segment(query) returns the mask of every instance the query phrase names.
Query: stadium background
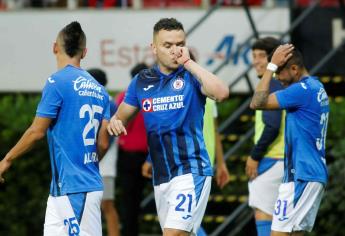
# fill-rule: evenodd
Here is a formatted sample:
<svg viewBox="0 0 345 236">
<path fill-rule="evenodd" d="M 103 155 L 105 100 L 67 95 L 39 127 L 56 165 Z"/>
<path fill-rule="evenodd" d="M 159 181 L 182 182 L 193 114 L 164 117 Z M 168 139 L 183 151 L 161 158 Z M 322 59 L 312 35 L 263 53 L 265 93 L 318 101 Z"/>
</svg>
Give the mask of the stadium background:
<svg viewBox="0 0 345 236">
<path fill-rule="evenodd" d="M 247 0 L 207 1 L 169 0 L 97 1 L 85 1 L 81 2 L 0 0 L 0 154 L 2 158 L 30 124 L 40 97 L 40 92 L 46 79 L 55 69 L 55 63 L 51 48 L 57 31 L 72 20 L 79 20 L 87 33 L 89 52 L 83 65 L 85 68 L 98 67 L 106 71 L 110 80 L 109 88 L 114 94 L 129 85 L 129 69 L 137 62 L 153 63 L 153 58 L 148 47 L 152 36 L 152 26 L 160 17 L 176 17 L 183 23 L 188 34 L 188 44 L 194 51 L 202 65 L 216 73 L 230 85 L 232 95 L 227 101 L 218 105 L 220 128 L 225 154 L 231 174 L 231 183 L 222 191 L 213 187 L 203 224 L 207 232 L 213 235 L 256 235 L 252 212 L 247 205 L 247 179 L 244 173 L 244 164 L 252 143 L 253 112 L 248 109 L 248 103 L 256 81 L 254 72 L 251 67 L 250 43 L 257 37 L 272 35 L 294 43 L 303 52 L 307 67 L 312 73 L 319 76 L 331 98 L 331 111 L 327 140 L 327 157 L 330 174 L 330 181 L 319 212 L 314 232 L 307 235 L 345 235 L 345 190 L 344 186 L 345 174 L 345 102 L 344 98 L 345 60 L 344 44 L 345 38 L 345 9 L 343 0 L 301 0 L 297 1 L 279 0 Z M 0 236 L 41 235 L 50 179 L 50 168 L 46 141 L 41 141 L 39 146 L 17 161 L 6 175 L 7 184 L 0 186 Z M 159 235 L 160 231 L 151 194 L 151 188 L 147 188 L 145 192 L 146 197 L 143 204 L 141 231 L 142 235 Z M 121 202 L 116 203 L 121 211 Z"/>
</svg>

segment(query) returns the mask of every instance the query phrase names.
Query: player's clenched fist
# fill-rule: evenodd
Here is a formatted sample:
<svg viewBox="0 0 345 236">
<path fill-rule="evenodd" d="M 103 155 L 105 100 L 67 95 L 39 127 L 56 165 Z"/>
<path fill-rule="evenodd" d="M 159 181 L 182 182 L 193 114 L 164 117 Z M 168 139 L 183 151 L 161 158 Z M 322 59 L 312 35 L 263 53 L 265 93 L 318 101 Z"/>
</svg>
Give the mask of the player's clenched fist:
<svg viewBox="0 0 345 236">
<path fill-rule="evenodd" d="M 173 52 L 174 58 L 177 62 L 178 64 L 182 65 L 191 58 L 190 57 L 189 51 L 187 47 L 183 47 L 177 46 L 176 48 L 175 46 Z"/>
<path fill-rule="evenodd" d="M 120 120 L 115 116 L 113 116 L 110 121 L 107 127 L 108 133 L 111 135 L 119 136 L 119 135 L 123 134 L 127 135 L 127 132 L 121 120 Z"/>
</svg>

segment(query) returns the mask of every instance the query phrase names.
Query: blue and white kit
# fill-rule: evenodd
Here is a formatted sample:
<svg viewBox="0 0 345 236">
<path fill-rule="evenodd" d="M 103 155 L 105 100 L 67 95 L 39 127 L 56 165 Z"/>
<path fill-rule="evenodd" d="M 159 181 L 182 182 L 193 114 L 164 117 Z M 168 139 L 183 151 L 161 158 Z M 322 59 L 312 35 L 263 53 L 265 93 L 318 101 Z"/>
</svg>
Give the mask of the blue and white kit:
<svg viewBox="0 0 345 236">
<path fill-rule="evenodd" d="M 161 226 L 164 228 L 169 226 L 180 229 L 190 231 L 199 226 L 190 224 L 189 220 L 182 220 L 181 227 L 174 224 L 169 224 L 169 221 L 177 221 L 173 215 L 182 212 L 176 211 L 176 207 L 172 206 L 163 213 L 160 206 L 164 205 L 161 201 L 162 197 L 158 197 L 157 194 L 164 194 L 156 192 L 158 188 L 162 189 L 163 184 L 174 185 L 174 191 L 165 191 L 171 195 L 165 197 L 166 201 L 165 204 L 169 205 L 169 200 L 174 199 L 180 202 L 182 207 L 177 209 L 191 210 L 191 217 L 196 223 L 198 221 L 193 214 L 203 216 L 206 206 L 202 201 L 207 201 L 209 190 L 207 176 L 212 176 L 213 172 L 203 137 L 203 119 L 206 96 L 202 94 L 200 84 L 195 77 L 182 66 L 175 71 L 168 75 L 162 74 L 157 66 L 152 67 L 154 68 L 141 71 L 132 81 L 127 91 L 124 101 L 127 104 L 139 108 L 143 115 L 148 139 L 149 149 L 149 154 L 153 167 L 153 183 L 155 187 L 156 203 L 159 215 L 168 215 L 166 220 L 160 219 Z M 182 190 L 179 192 L 175 185 L 182 186 L 189 181 L 195 181 L 193 185 L 185 184 L 190 187 L 189 191 L 194 191 L 197 195 L 193 195 L 197 200 L 202 192 L 206 199 L 198 201 L 204 208 L 194 204 L 190 205 L 198 208 L 197 212 L 190 208 L 182 206 L 184 204 L 189 204 L 187 195 L 183 195 Z M 186 181 L 183 175 L 193 176 Z M 201 186 L 201 191 L 196 192 L 196 186 Z M 200 177 L 205 177 L 200 185 Z M 179 178 L 182 182 L 176 183 Z"/>
<path fill-rule="evenodd" d="M 304 230 L 309 232 L 312 228 L 328 176 L 325 155 L 325 149 L 326 137 L 329 113 L 329 102 L 327 94 L 322 84 L 316 77 L 306 76 L 296 83 L 283 90 L 275 93 L 281 109 L 286 109 L 285 149 L 284 170 L 283 184 L 280 187 L 279 194 L 273 219 L 272 229 L 276 231 L 287 232 Z"/>
<path fill-rule="evenodd" d="M 59 203 L 59 198 L 70 199 L 76 194 L 84 194 L 86 199 L 87 194 L 91 192 L 98 192 L 102 193 L 103 189 L 102 179 L 99 173 L 97 146 L 97 139 L 98 131 L 103 120 L 109 120 L 110 116 L 109 105 L 109 96 L 103 87 L 87 72 L 83 69 L 68 65 L 51 76 L 47 81 L 43 91 L 42 97 L 37 109 L 36 116 L 38 117 L 49 118 L 53 120 L 47 132 L 52 172 L 52 178 L 50 190 L 50 198 Z M 65 233 L 71 230 L 71 224 L 64 224 L 64 221 L 74 217 L 79 220 L 72 224 L 80 226 L 84 218 L 78 214 L 89 207 L 84 204 L 80 204 L 76 207 L 71 200 L 70 203 L 74 213 L 68 217 L 61 219 L 62 215 L 57 215 L 55 220 L 53 216 L 46 216 L 50 222 L 45 222 L 45 232 L 55 232 L 46 228 L 50 226 L 65 226 Z M 87 231 L 83 234 L 83 229 L 79 229 L 82 235 L 87 235 Z M 98 197 L 93 197 L 94 201 L 98 202 Z M 59 231 L 56 235 L 65 235 Z M 47 214 L 51 211 L 47 207 Z"/>
</svg>

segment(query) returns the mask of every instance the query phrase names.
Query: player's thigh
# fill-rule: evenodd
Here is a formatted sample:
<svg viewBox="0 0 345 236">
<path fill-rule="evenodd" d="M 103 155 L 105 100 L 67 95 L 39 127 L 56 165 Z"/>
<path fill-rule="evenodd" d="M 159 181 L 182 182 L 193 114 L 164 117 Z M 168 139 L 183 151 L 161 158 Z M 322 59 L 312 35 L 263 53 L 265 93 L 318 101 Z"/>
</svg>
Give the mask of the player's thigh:
<svg viewBox="0 0 345 236">
<path fill-rule="evenodd" d="M 203 176 L 188 174 L 176 177 L 170 181 L 170 185 L 166 193 L 168 202 L 169 205 L 165 223 L 164 224 L 164 229 L 174 229 L 183 231 L 188 232 L 196 231 L 199 227 L 205 211 L 210 191 L 211 185 L 211 176 Z"/>
<path fill-rule="evenodd" d="M 89 192 L 85 201 L 85 206 L 83 211 L 80 225 L 82 234 L 80 235 L 85 236 L 98 236 L 102 235 L 101 211 L 100 207 L 103 193 L 102 191 L 96 191 L 94 192 Z"/>
<path fill-rule="evenodd" d="M 279 195 L 276 203 L 273 217 L 272 228 L 273 231 L 282 232 L 294 232 L 298 233 L 298 231 L 311 231 L 314 224 L 317 213 L 324 190 L 324 186 L 320 183 L 315 182 L 297 181 L 296 182 L 282 183 L 279 189 Z"/>
<path fill-rule="evenodd" d="M 173 229 L 165 228 L 163 231 L 163 236 L 189 236 L 190 234 L 190 232 L 183 231 L 181 230 Z"/>
<path fill-rule="evenodd" d="M 258 209 L 264 213 L 268 215 L 272 215 L 274 210 L 274 206 L 277 200 L 279 187 L 282 181 L 284 171 L 283 168 L 283 161 L 277 161 L 272 167 L 248 183 L 249 197 L 249 205 L 254 208 Z"/>
<path fill-rule="evenodd" d="M 44 236 L 59 236 L 68 235 L 68 233 L 65 229 L 63 222 L 63 219 L 59 211 L 59 207 L 63 207 L 63 206 L 60 205 L 56 199 L 56 197 L 49 196 L 48 198 L 45 217 L 44 228 Z M 69 208 L 68 204 L 66 203 L 64 207 Z"/>
<path fill-rule="evenodd" d="M 95 192 L 72 194 L 56 197 L 49 196 L 47 206 L 44 228 L 44 236 L 65 236 L 74 235 L 97 236 L 102 234 L 101 227 L 101 221 L 100 206 L 102 195 L 102 191 Z"/>
</svg>

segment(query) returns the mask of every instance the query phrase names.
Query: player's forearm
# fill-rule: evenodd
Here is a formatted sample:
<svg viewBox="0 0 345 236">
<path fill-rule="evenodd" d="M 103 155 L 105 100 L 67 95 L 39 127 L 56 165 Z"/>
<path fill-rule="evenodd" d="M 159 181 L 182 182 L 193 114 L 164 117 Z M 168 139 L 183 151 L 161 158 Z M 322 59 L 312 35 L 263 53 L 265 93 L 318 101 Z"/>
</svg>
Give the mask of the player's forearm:
<svg viewBox="0 0 345 236">
<path fill-rule="evenodd" d="M 107 151 L 109 146 L 109 142 L 104 142 L 104 141 L 102 142 L 98 142 L 97 146 L 98 160 L 101 161 L 104 156 L 105 155 Z"/>
<path fill-rule="evenodd" d="M 191 60 L 190 60 L 185 63 L 185 68 L 193 74 L 197 79 L 200 83 L 203 89 L 203 90 L 207 96 L 217 101 L 222 101 L 229 97 L 229 89 L 227 85 L 220 79 L 217 76 L 210 72 L 205 69 L 195 62 Z"/>
<path fill-rule="evenodd" d="M 106 120 L 102 120 L 102 124 L 98 134 L 97 143 L 97 149 L 98 157 L 99 161 L 103 158 L 107 151 L 110 145 L 110 138 L 106 128 L 107 127 L 109 122 Z"/>
<path fill-rule="evenodd" d="M 45 132 L 42 132 L 32 127 L 26 130 L 26 131 L 17 143 L 6 155 L 4 159 L 7 161 L 11 162 L 27 152 L 34 146 L 36 142 L 40 140 L 45 136 Z"/>
<path fill-rule="evenodd" d="M 121 121 L 124 126 L 126 126 L 129 121 L 134 118 L 137 113 L 138 113 L 139 109 L 135 107 L 127 105 L 126 103 L 122 102 L 119 107 L 117 111 L 112 118 L 112 119 L 114 118 Z"/>
<path fill-rule="evenodd" d="M 269 94 L 269 90 L 270 82 L 272 78 L 273 74 L 273 72 L 269 70 L 266 70 L 262 78 L 256 88 L 251 102 L 250 107 L 252 109 L 264 109 L 268 101 Z"/>
<path fill-rule="evenodd" d="M 221 165 L 225 163 L 224 158 L 223 148 L 222 145 L 221 141 L 220 136 L 217 132 L 216 135 L 216 163 L 217 165 Z"/>
</svg>

